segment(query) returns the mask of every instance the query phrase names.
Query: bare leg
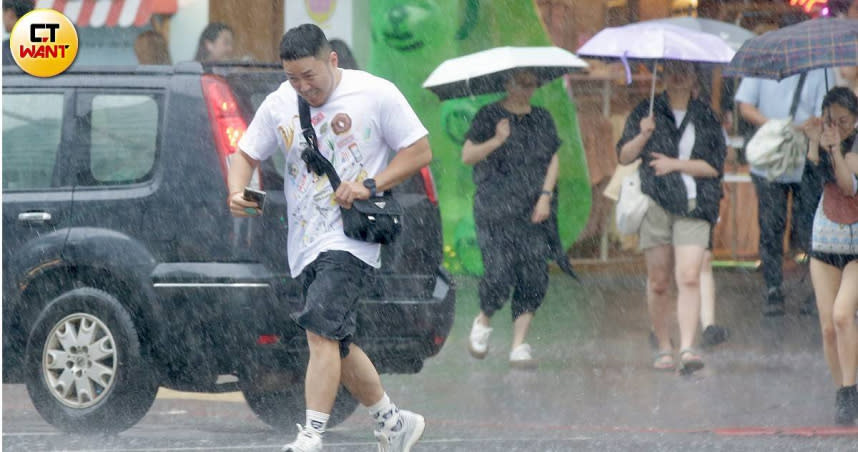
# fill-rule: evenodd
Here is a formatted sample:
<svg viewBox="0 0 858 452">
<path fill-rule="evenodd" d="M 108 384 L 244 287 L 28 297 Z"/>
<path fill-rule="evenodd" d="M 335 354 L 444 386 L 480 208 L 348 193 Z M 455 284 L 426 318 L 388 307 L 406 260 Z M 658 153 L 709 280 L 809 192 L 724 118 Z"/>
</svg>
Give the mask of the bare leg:
<svg viewBox="0 0 858 452">
<path fill-rule="evenodd" d="M 715 286 L 714 277 L 712 269 L 712 261 L 713 257 L 711 251 L 705 250 L 700 275 L 700 297 L 701 301 L 700 318 L 701 327 L 704 329 L 708 326 L 715 324 Z"/>
<path fill-rule="evenodd" d="M 513 323 L 514 331 L 513 333 L 512 350 L 523 343 L 534 315 L 532 312 L 525 312 L 518 316 Z"/>
<path fill-rule="evenodd" d="M 837 350 L 837 334 L 835 330 L 833 318 L 834 302 L 841 279 L 841 271 L 835 267 L 828 265 L 811 257 L 810 264 L 810 271 L 814 289 L 822 335 L 824 355 L 828 364 L 836 388 L 841 388 L 843 381 Z"/>
<path fill-rule="evenodd" d="M 338 342 L 318 335 L 306 330 L 307 339 L 310 351 L 310 357 L 305 379 L 305 397 L 307 409 L 323 413 L 330 413 L 340 384 L 341 366 L 341 361 Z"/>
<path fill-rule="evenodd" d="M 692 348 L 696 336 L 700 313 L 700 279 L 701 267 L 703 260 L 704 248 L 692 245 L 675 247 L 676 271 L 675 276 L 678 290 L 677 305 L 677 311 L 680 334 L 680 349 Z"/>
<path fill-rule="evenodd" d="M 492 319 L 488 316 L 481 310 L 477 317 L 477 322 L 483 326 L 487 327 L 490 326 L 490 319 Z"/>
<path fill-rule="evenodd" d="M 383 397 L 384 391 L 377 371 L 373 364 L 361 348 L 354 344 L 349 345 L 349 354 L 342 361 L 342 382 L 353 396 L 363 405 L 368 407 L 373 405 Z"/>
<path fill-rule="evenodd" d="M 671 245 L 662 245 L 645 250 L 645 254 L 647 270 L 647 305 L 654 333 L 658 341 L 658 351 L 668 351 L 672 349 L 670 342 L 668 321 L 671 309 L 670 300 L 668 295 L 671 281 L 672 249 Z"/>
<path fill-rule="evenodd" d="M 858 331 L 855 324 L 855 315 L 858 304 L 858 262 L 852 262 L 845 267 L 843 271 L 839 289 L 834 302 L 833 318 L 837 339 L 837 353 L 841 367 L 842 377 L 841 386 L 849 386 L 856 384 L 856 348 L 858 348 Z"/>
</svg>

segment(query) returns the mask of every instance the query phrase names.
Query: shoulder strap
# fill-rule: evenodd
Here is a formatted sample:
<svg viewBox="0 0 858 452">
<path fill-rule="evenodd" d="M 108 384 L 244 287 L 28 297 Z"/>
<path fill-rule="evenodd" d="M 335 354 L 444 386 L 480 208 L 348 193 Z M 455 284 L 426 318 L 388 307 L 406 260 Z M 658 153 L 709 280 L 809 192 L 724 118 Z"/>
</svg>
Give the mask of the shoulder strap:
<svg viewBox="0 0 858 452">
<path fill-rule="evenodd" d="M 796 112 L 803 88 L 804 83 L 808 72 L 803 72 L 800 76 L 798 83 L 793 96 L 792 102 L 789 113 L 789 117 L 794 117 Z"/>
<path fill-rule="evenodd" d="M 303 150 L 301 157 L 309 169 L 318 175 L 324 174 L 328 176 L 329 181 L 334 191 L 336 191 L 341 181 L 335 169 L 329 160 L 319 151 L 316 133 L 310 121 L 310 108 L 305 99 L 298 95 L 299 116 L 303 135 L 310 148 Z"/>
</svg>

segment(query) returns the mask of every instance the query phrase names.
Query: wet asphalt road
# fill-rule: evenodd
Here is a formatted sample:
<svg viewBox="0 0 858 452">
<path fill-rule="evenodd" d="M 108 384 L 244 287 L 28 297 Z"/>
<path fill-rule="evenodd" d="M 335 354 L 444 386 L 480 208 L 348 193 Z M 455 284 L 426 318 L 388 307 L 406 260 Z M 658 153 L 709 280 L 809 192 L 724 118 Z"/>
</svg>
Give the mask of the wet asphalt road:
<svg viewBox="0 0 858 452">
<path fill-rule="evenodd" d="M 473 360 L 466 352 L 467 333 L 476 310 L 476 280 L 461 278 L 455 328 L 440 355 L 428 361 L 419 375 L 383 375 L 386 390 L 399 406 L 424 413 L 429 427 L 415 451 L 651 451 L 721 450 L 776 451 L 795 450 L 858 451 L 858 428 L 833 427 L 834 390 L 821 351 L 817 318 L 797 315 L 799 304 L 811 291 L 801 269 L 787 273 L 787 317 L 763 320 L 759 314 L 760 274 L 737 271 L 717 271 L 718 320 L 731 329 L 730 341 L 704 353 L 706 368 L 690 377 L 651 371 L 642 275 L 584 274 L 580 286 L 561 275 L 553 275 L 549 295 L 534 321 L 529 341 L 541 365 L 537 371 L 511 370 L 506 362 L 511 334 L 507 308 L 494 318 L 490 354 L 484 361 Z M 66 435 L 46 424 L 32 408 L 23 385 L 3 385 L 3 451 L 274 451 L 294 437 L 294 431 L 276 432 L 255 418 L 239 394 L 201 395 L 163 391 L 145 418 L 132 429 L 112 437 Z M 326 434 L 326 451 L 375 451 L 369 418 L 361 406 L 352 417 Z"/>
</svg>

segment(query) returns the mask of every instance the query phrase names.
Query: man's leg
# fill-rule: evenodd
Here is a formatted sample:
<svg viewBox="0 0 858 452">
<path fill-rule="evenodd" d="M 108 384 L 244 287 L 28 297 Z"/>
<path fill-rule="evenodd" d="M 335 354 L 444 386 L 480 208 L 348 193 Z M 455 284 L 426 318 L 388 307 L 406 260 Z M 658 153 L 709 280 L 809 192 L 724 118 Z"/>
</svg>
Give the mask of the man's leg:
<svg viewBox="0 0 858 452">
<path fill-rule="evenodd" d="M 353 397 L 365 406 L 369 407 L 381 400 L 384 395 L 384 391 L 378 374 L 376 369 L 371 361 L 361 348 L 354 344 L 349 344 L 349 354 L 342 360 L 341 375 L 341 381 L 349 391 Z"/>
<path fill-rule="evenodd" d="M 342 382 L 353 396 L 362 404 L 367 407 L 375 424 L 375 435 L 379 442 L 381 450 L 394 452 L 407 451 L 419 440 L 425 428 L 425 420 L 421 415 L 404 410 L 399 410 L 384 391 L 376 369 L 366 354 L 356 344 L 350 344 L 348 354 L 342 361 Z"/>
<path fill-rule="evenodd" d="M 813 221 L 815 213 L 820 201 L 823 185 L 818 176 L 807 165 L 801 184 L 795 184 L 793 188 L 793 200 L 791 245 L 794 250 L 809 253 L 811 249 L 811 241 Z M 817 311 L 814 295 L 812 289 L 809 295 L 805 298 L 802 305 L 799 309 L 799 314 L 810 315 L 815 315 Z M 802 263 L 805 265 L 805 270 L 809 272 L 809 259 Z"/>
<path fill-rule="evenodd" d="M 781 315 L 785 314 L 784 305 L 784 298 L 781 290 L 782 278 L 783 236 L 786 225 L 787 199 L 787 185 L 768 181 L 761 177 L 751 174 L 758 198 L 758 211 L 760 235 L 759 251 L 763 267 L 763 274 L 766 287 L 766 298 L 763 310 L 765 315 Z"/>
<path fill-rule="evenodd" d="M 333 406 L 340 383 L 341 367 L 341 361 L 338 341 L 332 340 L 311 332 L 306 332 L 310 353 L 310 357 L 305 379 L 305 396 L 307 409 L 322 413 L 330 413 Z"/>
<path fill-rule="evenodd" d="M 319 255 L 316 260 L 305 269 L 302 275 L 305 301 L 303 310 L 294 316 L 295 321 L 306 331 L 310 357 L 305 379 L 306 424 L 294 442 L 283 447 L 285 451 L 300 452 L 321 450 L 321 439 L 331 412 L 341 380 L 343 354 L 345 350 L 342 344 L 354 335 L 356 324 L 356 303 L 361 290 L 364 271 L 368 266 L 349 253 L 341 251 L 328 251 Z"/>
</svg>

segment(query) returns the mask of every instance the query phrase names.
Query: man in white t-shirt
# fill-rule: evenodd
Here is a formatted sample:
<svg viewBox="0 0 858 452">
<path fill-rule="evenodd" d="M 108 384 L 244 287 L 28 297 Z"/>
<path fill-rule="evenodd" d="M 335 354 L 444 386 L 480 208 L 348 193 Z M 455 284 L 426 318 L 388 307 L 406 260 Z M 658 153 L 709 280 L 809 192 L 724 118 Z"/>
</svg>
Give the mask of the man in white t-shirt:
<svg viewBox="0 0 858 452">
<path fill-rule="evenodd" d="M 430 163 L 432 156 L 426 130 L 400 91 L 390 82 L 365 72 L 338 68 L 338 58 L 320 28 L 310 23 L 288 30 L 280 42 L 280 56 L 288 81 L 265 99 L 238 145 L 240 151 L 232 158 L 229 170 L 229 206 L 234 216 L 254 216 L 256 204 L 244 199 L 242 193 L 258 163 L 279 150 L 285 154 L 284 189 L 288 206 L 288 260 L 293 277 L 300 277 L 304 287 L 305 307 L 293 318 L 306 332 L 310 353 L 306 379 L 306 422 L 294 442 L 284 446 L 283 451 L 301 452 L 322 450 L 322 436 L 340 384 L 344 385 L 355 398 L 368 408 L 376 424 L 375 434 L 383 451 L 408 451 L 422 434 L 425 424 L 423 416 L 396 408 L 383 389 L 377 371 L 365 353 L 351 341 L 355 331 L 357 300 L 368 270 L 380 267 L 380 245 L 355 240 L 344 236 L 340 207 L 349 208 L 354 200 L 361 200 L 394 187 Z M 343 182 L 334 193 L 327 177 L 309 171 L 300 156 L 307 144 L 301 132 L 297 95 L 310 104 L 310 119 L 318 137 L 319 150 L 333 165 Z"/>
</svg>

